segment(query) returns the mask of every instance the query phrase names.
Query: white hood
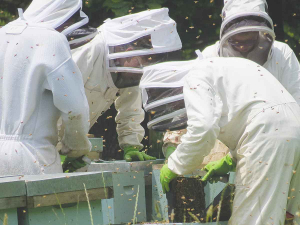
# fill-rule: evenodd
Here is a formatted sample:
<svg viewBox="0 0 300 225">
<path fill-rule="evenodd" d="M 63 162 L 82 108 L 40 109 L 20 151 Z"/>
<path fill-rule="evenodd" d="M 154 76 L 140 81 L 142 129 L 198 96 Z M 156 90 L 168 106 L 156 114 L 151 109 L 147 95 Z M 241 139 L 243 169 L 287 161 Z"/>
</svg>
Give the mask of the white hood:
<svg viewBox="0 0 300 225">
<path fill-rule="evenodd" d="M 224 6 L 222 11 L 222 15 L 223 19 L 231 17 L 233 15 L 235 15 L 241 13 L 266 13 L 268 6 L 266 0 L 224 0 Z"/>
<path fill-rule="evenodd" d="M 272 29 L 274 29 L 272 20 L 267 13 L 268 6 L 266 0 L 224 0 L 224 6 L 222 11 L 222 15 L 223 21 L 221 26 L 220 37 L 221 38 L 225 27 L 228 23 L 240 17 L 253 16 L 261 17 L 267 20 L 271 25 Z"/>
<path fill-rule="evenodd" d="M 142 95 L 143 106 L 145 111 L 150 113 L 150 120 L 147 125 L 149 129 L 152 129 L 157 131 L 178 130 L 186 127 L 187 120 L 183 94 L 183 86 L 185 77 L 193 66 L 199 62 L 203 58 L 201 52 L 197 49 L 198 58 L 190 61 L 184 61 L 168 62 L 146 67 L 144 68 L 144 72 L 139 85 Z"/>
<path fill-rule="evenodd" d="M 82 8 L 82 0 L 33 0 L 29 6 L 24 13 L 24 19 L 33 23 L 42 23 L 46 26 L 55 29 L 61 25 L 73 16 L 76 12 Z M 87 23 L 88 23 L 88 19 L 87 15 L 80 11 L 80 15 L 82 19 L 78 22 L 68 27 L 60 33 L 66 35 L 71 32 Z"/>
<path fill-rule="evenodd" d="M 113 66 L 109 66 L 109 60 L 112 60 L 120 58 L 125 58 L 135 56 L 139 56 L 170 52 L 178 50 L 182 48 L 182 44 L 176 29 L 176 22 L 168 16 L 169 9 L 165 8 L 160 9 L 150 10 L 134 14 L 125 16 L 119 18 L 106 20 L 104 24 L 101 27 L 101 31 L 104 35 L 106 43 L 107 61 L 107 68 L 112 72 L 131 72 L 142 73 L 142 68 L 133 68 Z M 115 46 L 119 46 L 131 43 L 145 36 L 150 36 L 152 48 L 150 48 L 119 52 L 110 52 L 110 49 Z"/>
<path fill-rule="evenodd" d="M 272 20 L 267 13 L 267 4 L 266 0 L 225 0 L 222 12 L 223 21 L 221 26 L 220 35 L 219 55 L 222 57 L 239 57 L 251 60 L 261 65 L 263 65 L 271 55 L 271 50 L 275 37 L 274 28 Z M 233 41 L 232 37 L 235 35 L 250 32 L 258 32 L 258 37 L 256 43 L 253 44 L 249 51 L 247 51 L 243 41 Z M 233 45 L 237 45 L 240 47 L 233 47 Z M 241 48 L 244 48 L 244 52 L 242 52 Z"/>
</svg>

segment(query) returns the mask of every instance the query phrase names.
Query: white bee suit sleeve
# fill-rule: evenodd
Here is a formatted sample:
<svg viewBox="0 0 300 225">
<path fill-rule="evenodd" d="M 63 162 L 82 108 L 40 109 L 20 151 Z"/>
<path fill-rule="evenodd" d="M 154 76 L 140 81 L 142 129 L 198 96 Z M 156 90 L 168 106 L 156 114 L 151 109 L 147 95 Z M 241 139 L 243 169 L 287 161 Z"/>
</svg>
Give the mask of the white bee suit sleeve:
<svg viewBox="0 0 300 225">
<path fill-rule="evenodd" d="M 79 68 L 82 74 L 85 90 L 89 105 L 90 109 L 90 127 L 92 127 L 97 120 L 113 103 L 116 97 L 116 93 L 118 92 L 118 88 L 109 88 L 106 73 L 105 61 L 104 54 L 105 54 L 104 47 L 104 41 L 100 32 L 91 41 L 84 45 L 78 48 L 72 49 L 72 56 L 75 62 Z"/>
<path fill-rule="evenodd" d="M 70 58 L 61 65 L 60 65 L 58 69 L 52 72 L 47 76 L 47 80 L 51 91 L 52 91 L 54 104 L 61 112 L 62 121 L 65 125 L 64 130 L 64 135 L 62 141 L 63 147 L 62 151 L 71 151 L 69 152 L 62 152 L 71 157 L 78 157 L 88 153 L 91 149 L 91 145 L 86 135 L 88 134 L 89 126 L 89 109 L 86 97 L 84 92 L 83 83 L 80 71 L 72 59 Z"/>
<path fill-rule="evenodd" d="M 183 135 L 181 139 L 182 143 L 178 146 L 176 151 L 168 158 L 168 167 L 174 172 L 181 175 L 190 173 L 200 166 L 204 158 L 210 151 L 212 149 L 219 134 L 220 128 L 218 124 L 221 116 L 222 108 L 222 103 L 217 93 L 209 84 L 196 80 L 190 79 L 185 81 L 184 90 L 183 88 L 185 105 L 187 111 L 188 123 L 187 133 Z M 190 73 L 198 73 L 195 69 Z"/>
<path fill-rule="evenodd" d="M 115 104 L 116 109 L 118 113 L 116 117 L 117 129 L 119 145 L 123 150 L 127 146 L 133 146 L 138 148 L 136 149 L 141 149 L 144 147 L 141 143 L 145 133 L 144 129 L 141 125 L 141 123 L 144 119 L 144 110 L 142 109 L 142 105 L 141 94 L 138 86 L 128 88 L 120 89 L 120 96 L 116 99 Z"/>
<path fill-rule="evenodd" d="M 275 41 L 272 48 L 272 53 L 270 59 L 263 65 L 272 75 L 276 77 L 279 82 L 284 86 L 295 99 L 300 106 L 300 71 L 299 62 L 295 54 L 291 48 L 286 44 L 281 42 Z"/>
</svg>

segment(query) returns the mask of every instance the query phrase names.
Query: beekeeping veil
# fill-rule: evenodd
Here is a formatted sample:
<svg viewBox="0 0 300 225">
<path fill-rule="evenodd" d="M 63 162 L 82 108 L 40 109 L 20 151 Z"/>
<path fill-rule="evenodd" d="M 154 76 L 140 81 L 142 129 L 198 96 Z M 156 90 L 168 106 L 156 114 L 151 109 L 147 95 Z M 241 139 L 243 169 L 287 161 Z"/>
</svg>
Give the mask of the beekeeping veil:
<svg viewBox="0 0 300 225">
<path fill-rule="evenodd" d="M 189 61 L 173 62 L 168 62 L 146 67 L 144 68 L 144 72 L 139 86 L 141 90 L 144 109 L 150 116 L 150 120 L 147 125 L 148 128 L 158 131 L 166 131 L 179 130 L 187 127 L 187 118 L 184 100 L 183 92 L 184 78 L 195 63 L 199 62 L 199 60 L 203 58 L 201 53 L 197 50 L 198 59 Z"/>
<path fill-rule="evenodd" d="M 24 19 L 33 23 L 41 23 L 46 26 L 58 30 L 63 34 L 67 36 L 69 34 L 78 28 L 88 23 L 88 16 L 81 11 L 82 5 L 82 0 L 33 0 L 29 6 L 24 13 Z"/>
<path fill-rule="evenodd" d="M 220 46 L 219 53 L 221 57 L 240 57 L 249 59 L 261 65 L 263 65 L 267 60 L 271 53 L 271 49 L 275 36 L 273 23 L 266 11 L 267 9 L 267 4 L 266 0 L 224 0 L 224 7 L 222 11 L 223 22 L 222 23 L 220 33 Z M 252 40 L 244 41 L 236 41 L 232 37 L 237 34 L 245 33 L 248 32 L 254 32 L 255 36 Z M 247 50 L 248 47 L 249 51 L 242 51 Z"/>
<path fill-rule="evenodd" d="M 106 62 L 110 84 L 111 87 L 124 88 L 138 85 L 143 73 L 143 67 L 161 62 L 166 61 L 168 56 L 168 52 L 176 51 L 182 48 L 182 44 L 176 29 L 176 22 L 169 17 L 167 8 L 163 8 L 161 9 L 149 10 L 134 14 L 125 16 L 119 18 L 106 20 L 99 30 L 103 35 L 105 40 Z"/>
</svg>

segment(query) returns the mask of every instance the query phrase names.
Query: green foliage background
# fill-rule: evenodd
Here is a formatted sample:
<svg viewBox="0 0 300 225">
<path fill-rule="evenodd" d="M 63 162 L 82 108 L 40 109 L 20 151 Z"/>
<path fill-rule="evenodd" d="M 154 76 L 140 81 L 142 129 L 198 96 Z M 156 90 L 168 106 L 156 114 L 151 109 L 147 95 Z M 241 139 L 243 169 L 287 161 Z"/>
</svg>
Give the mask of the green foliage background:
<svg viewBox="0 0 300 225">
<path fill-rule="evenodd" d="M 144 10 L 165 7 L 169 8 L 171 17 L 177 22 L 177 28 L 183 44 L 183 50 L 182 55 L 184 59 L 190 59 L 195 57 L 194 50 L 198 49 L 202 50 L 207 46 L 212 44 L 218 40 L 221 22 L 220 14 L 223 6 L 223 0 L 201 0 L 197 1 L 191 0 L 85 0 L 83 10 L 90 18 L 90 25 L 94 27 L 100 26 L 105 19 L 118 17 L 126 15 L 130 13 L 136 13 Z M 276 25 L 275 30 L 278 40 L 287 42 L 294 50 L 297 56 L 300 58 L 300 28 L 299 24 L 300 12 L 300 4 L 296 4 L 298 0 L 268 0 L 269 8 L 269 12 L 273 20 Z M 17 8 L 21 8 L 26 9 L 32 0 L 2 0 L 0 7 L 0 27 L 17 18 Z"/>
</svg>

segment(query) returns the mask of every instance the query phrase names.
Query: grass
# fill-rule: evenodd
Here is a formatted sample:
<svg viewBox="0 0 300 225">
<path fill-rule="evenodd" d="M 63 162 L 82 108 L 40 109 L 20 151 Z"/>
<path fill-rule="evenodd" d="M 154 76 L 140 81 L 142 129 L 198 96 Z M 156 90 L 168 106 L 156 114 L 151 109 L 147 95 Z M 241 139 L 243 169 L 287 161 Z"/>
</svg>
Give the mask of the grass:
<svg viewBox="0 0 300 225">
<path fill-rule="evenodd" d="M 4 214 L 3 225 L 8 225 L 8 215 L 6 213 Z"/>
<path fill-rule="evenodd" d="M 90 213 L 91 225 L 94 225 L 92 214 L 92 212 L 89 199 L 85 184 L 83 182 L 84 187 L 87 200 L 88 204 L 89 211 Z"/>
<path fill-rule="evenodd" d="M 139 184 L 138 187 L 136 198 L 135 207 L 134 211 L 133 224 L 134 225 L 137 220 L 136 215 L 138 202 L 139 194 Z"/>
<path fill-rule="evenodd" d="M 53 207 L 52 210 L 56 217 L 59 221 L 61 224 L 62 222 L 58 216 L 58 215 Z"/>
<path fill-rule="evenodd" d="M 56 199 L 59 205 L 61 210 L 64 217 L 65 225 L 67 225 L 66 219 L 66 215 L 65 214 L 62 206 L 56 193 L 55 192 Z"/>
</svg>

